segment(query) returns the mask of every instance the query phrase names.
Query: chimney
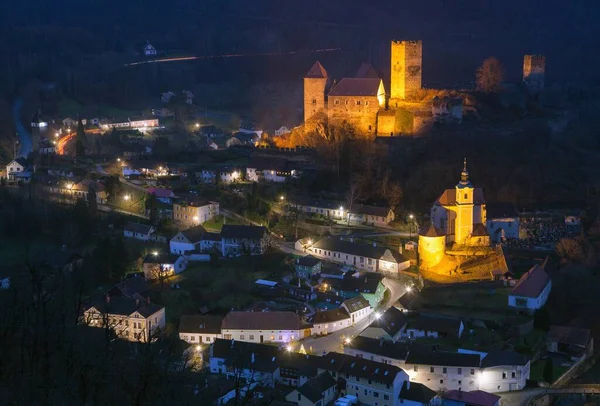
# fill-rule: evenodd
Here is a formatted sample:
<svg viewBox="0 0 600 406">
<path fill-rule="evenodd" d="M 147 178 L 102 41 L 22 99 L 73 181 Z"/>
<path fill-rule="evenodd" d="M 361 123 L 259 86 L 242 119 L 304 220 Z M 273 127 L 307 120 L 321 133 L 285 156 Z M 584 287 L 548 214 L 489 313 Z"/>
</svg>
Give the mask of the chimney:
<svg viewBox="0 0 600 406">
<path fill-rule="evenodd" d="M 106 299 L 106 303 L 110 303 L 110 295 L 108 294 L 106 294 L 106 298 L 104 299 Z"/>
</svg>

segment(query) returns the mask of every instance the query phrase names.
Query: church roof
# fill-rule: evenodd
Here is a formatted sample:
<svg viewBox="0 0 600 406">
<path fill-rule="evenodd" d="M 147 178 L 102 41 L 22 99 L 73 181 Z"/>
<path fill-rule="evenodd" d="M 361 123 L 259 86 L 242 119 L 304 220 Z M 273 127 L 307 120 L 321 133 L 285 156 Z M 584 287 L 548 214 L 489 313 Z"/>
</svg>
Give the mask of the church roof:
<svg viewBox="0 0 600 406">
<path fill-rule="evenodd" d="M 420 232 L 420 235 L 426 237 L 438 237 L 445 236 L 445 233 L 441 230 L 437 228 L 432 224 L 427 228 L 423 228 Z"/>
<path fill-rule="evenodd" d="M 314 64 L 305 76 L 305 78 L 326 78 L 329 76 L 328 75 L 325 69 L 320 62 L 316 61 Z"/>
<path fill-rule="evenodd" d="M 379 78 L 378 74 L 370 63 L 364 62 L 360 67 L 355 77 L 358 78 Z"/>
<path fill-rule="evenodd" d="M 328 96 L 377 96 L 381 82 L 381 79 L 377 78 L 343 78 L 338 84 L 333 87 Z"/>
<path fill-rule="evenodd" d="M 484 224 L 480 223 L 477 223 L 473 225 L 472 237 L 479 237 L 488 236 L 487 230 Z"/>
<path fill-rule="evenodd" d="M 448 206 L 456 204 L 456 189 L 446 189 L 435 202 L 434 205 Z M 484 204 L 485 200 L 482 188 L 474 188 L 473 197 L 473 204 Z"/>
</svg>

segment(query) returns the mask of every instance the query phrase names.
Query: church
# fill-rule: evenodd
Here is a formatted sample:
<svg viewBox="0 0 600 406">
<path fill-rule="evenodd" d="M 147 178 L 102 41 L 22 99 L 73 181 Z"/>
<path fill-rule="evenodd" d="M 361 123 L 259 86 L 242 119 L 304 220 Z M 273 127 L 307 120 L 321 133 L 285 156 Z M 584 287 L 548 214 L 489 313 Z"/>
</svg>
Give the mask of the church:
<svg viewBox="0 0 600 406">
<path fill-rule="evenodd" d="M 450 243 L 456 248 L 490 247 L 490 239 L 486 227 L 486 205 L 483 190 L 472 185 L 465 158 L 460 180 L 454 188 L 446 189 L 435 201 L 430 213 L 431 225 L 420 232 L 419 237 L 419 253 L 421 265 L 427 268 L 432 267 L 440 263 L 446 254 L 446 248 Z"/>
<path fill-rule="evenodd" d="M 360 133 L 391 136 L 410 131 L 404 124 L 409 120 L 411 130 L 414 118 L 412 113 L 401 107 L 404 101 L 412 98 L 422 88 L 422 41 L 391 41 L 391 63 L 390 92 L 387 93 L 383 81 L 370 64 L 363 64 L 354 77 L 343 78 L 337 82 L 331 77 L 321 63 L 317 61 L 304 77 L 304 124 L 307 131 L 312 131 L 321 123 L 340 124 L 345 121 L 353 125 Z"/>
</svg>

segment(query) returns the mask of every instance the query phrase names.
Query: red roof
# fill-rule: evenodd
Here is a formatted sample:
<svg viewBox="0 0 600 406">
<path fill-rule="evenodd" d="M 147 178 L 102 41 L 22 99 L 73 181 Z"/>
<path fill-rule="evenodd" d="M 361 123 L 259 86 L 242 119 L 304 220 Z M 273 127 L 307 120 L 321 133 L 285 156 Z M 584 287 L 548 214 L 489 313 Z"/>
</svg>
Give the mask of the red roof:
<svg viewBox="0 0 600 406">
<path fill-rule="evenodd" d="M 379 88 L 382 81 L 378 78 L 344 78 L 329 92 L 329 96 L 378 96 Z"/>
<path fill-rule="evenodd" d="M 327 73 L 325 69 L 320 62 L 317 61 L 311 68 L 305 76 L 305 78 L 326 78 L 328 77 Z"/>
<path fill-rule="evenodd" d="M 546 260 L 540 265 L 536 265 L 521 277 L 511 292 L 511 295 L 516 296 L 535 298 L 539 296 L 550 281 L 550 277 L 545 271 Z"/>
<path fill-rule="evenodd" d="M 174 197 L 173 191 L 169 189 L 157 188 L 149 188 L 147 191 L 148 194 L 152 195 L 152 194 L 160 198 L 165 198 Z"/>
<path fill-rule="evenodd" d="M 456 189 L 446 189 L 435 202 L 434 204 L 439 205 L 445 206 L 456 205 Z M 485 203 L 485 200 L 482 188 L 474 188 L 473 199 L 475 204 L 481 204 Z"/>
<path fill-rule="evenodd" d="M 468 392 L 459 390 L 452 390 L 444 393 L 443 396 L 444 399 L 452 400 L 463 403 L 476 406 L 493 406 L 500 400 L 500 396 L 489 393 L 479 390 L 472 391 Z"/>
</svg>

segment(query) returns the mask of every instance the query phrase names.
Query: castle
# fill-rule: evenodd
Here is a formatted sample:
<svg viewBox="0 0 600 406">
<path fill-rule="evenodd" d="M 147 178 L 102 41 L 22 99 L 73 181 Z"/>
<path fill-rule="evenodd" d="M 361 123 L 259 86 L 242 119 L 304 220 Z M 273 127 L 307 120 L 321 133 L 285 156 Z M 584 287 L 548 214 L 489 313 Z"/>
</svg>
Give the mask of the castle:
<svg viewBox="0 0 600 406">
<path fill-rule="evenodd" d="M 309 131 L 315 128 L 318 123 L 325 122 L 336 124 L 346 121 L 355 126 L 361 133 L 383 135 L 395 135 L 405 131 L 399 105 L 404 101 L 412 97 L 422 88 L 422 41 L 391 41 L 391 71 L 389 100 L 383 81 L 369 64 L 363 64 L 354 77 L 344 78 L 335 84 L 321 64 L 317 61 L 304 77 L 304 125 Z"/>
<path fill-rule="evenodd" d="M 371 65 L 364 63 L 354 77 L 347 77 L 335 82 L 320 62 L 316 61 L 304 77 L 304 126 L 306 131 L 313 131 L 322 123 L 337 125 L 345 121 L 354 126 L 360 133 L 381 136 L 393 136 L 403 134 L 412 134 L 427 129 L 434 121 L 453 121 L 461 123 L 463 115 L 463 98 L 434 97 L 432 101 L 417 101 L 422 87 L 422 41 L 391 41 L 391 72 L 388 94 L 383 81 Z M 544 88 L 545 66 L 545 58 L 540 55 L 525 55 L 523 67 L 523 80 L 531 93 L 538 93 Z"/>
<path fill-rule="evenodd" d="M 441 263 L 446 254 L 446 245 L 453 243 L 458 247 L 489 247 L 490 239 L 486 229 L 486 205 L 483 190 L 473 186 L 470 180 L 465 158 L 463 169 L 460 180 L 454 188 L 445 190 L 434 203 L 430 213 L 431 219 L 431 225 L 420 232 L 418 246 L 421 265 L 426 268 L 431 268 Z"/>
</svg>

